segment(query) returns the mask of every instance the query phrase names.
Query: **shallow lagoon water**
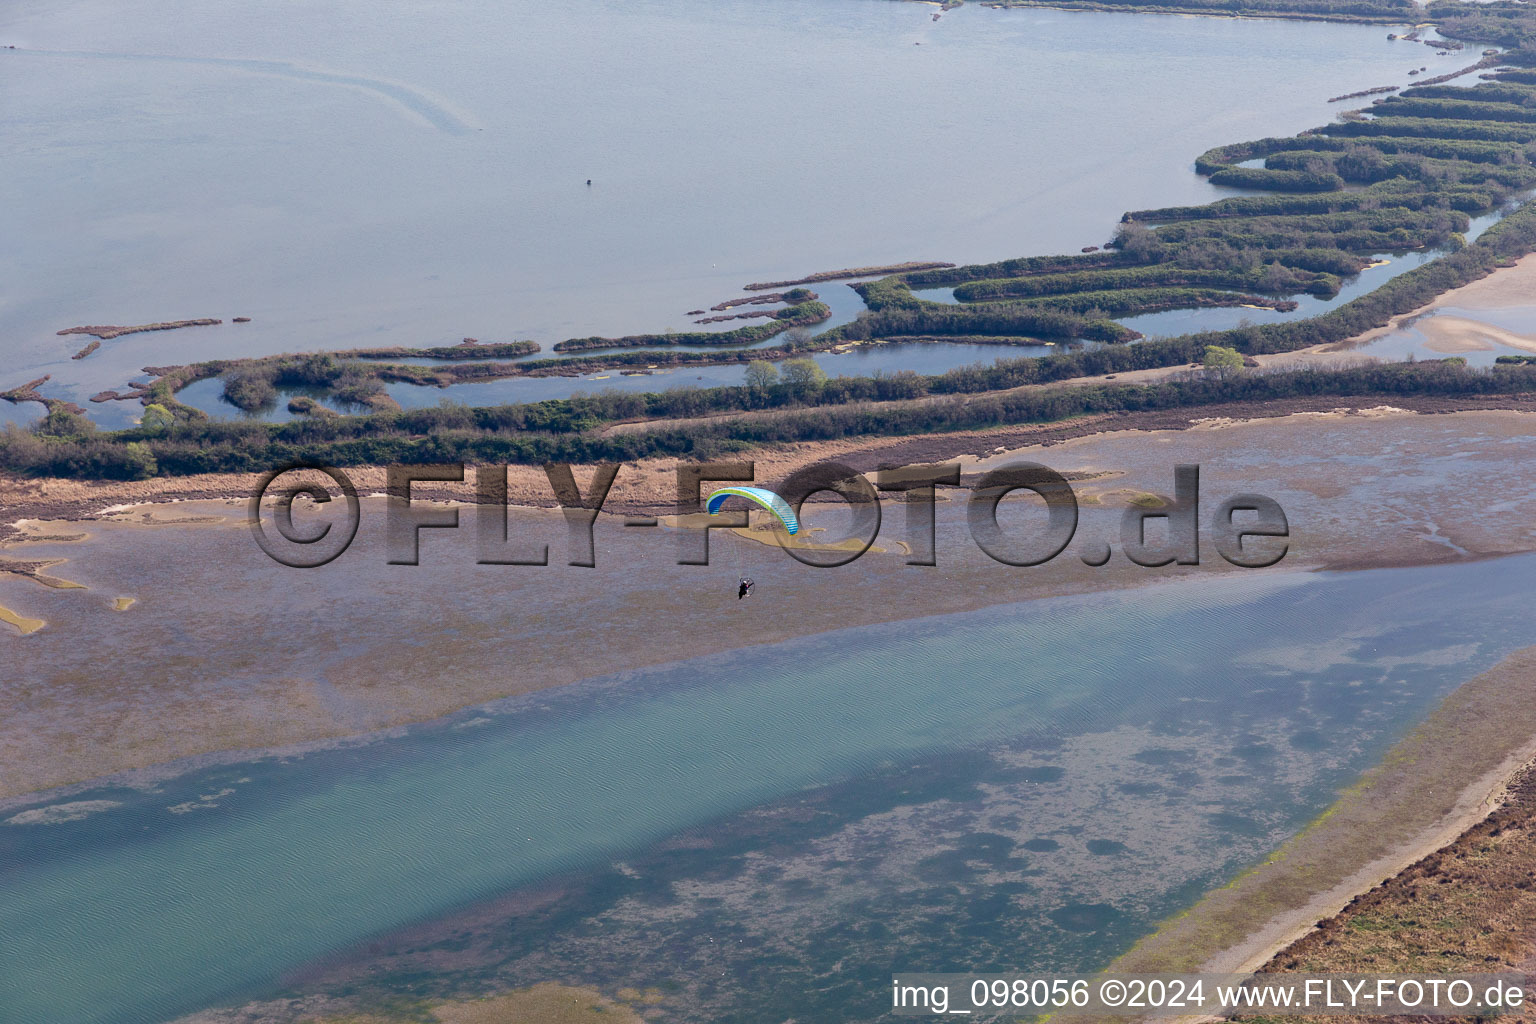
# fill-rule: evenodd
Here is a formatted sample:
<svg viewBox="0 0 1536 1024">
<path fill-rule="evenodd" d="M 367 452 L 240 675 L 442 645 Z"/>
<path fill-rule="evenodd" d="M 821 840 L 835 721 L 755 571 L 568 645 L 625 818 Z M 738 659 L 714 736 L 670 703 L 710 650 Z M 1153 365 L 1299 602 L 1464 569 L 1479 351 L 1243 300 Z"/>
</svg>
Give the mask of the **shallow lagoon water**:
<svg viewBox="0 0 1536 1024">
<path fill-rule="evenodd" d="M 294 971 L 332 971 L 370 950 L 431 946 L 431 920 L 459 914 L 497 936 L 498 960 L 455 969 L 451 954 L 434 971 L 434 986 L 523 984 L 549 977 L 682 987 L 685 1020 L 875 1019 L 890 969 L 1086 969 L 1102 963 L 1198 893 L 1260 857 L 1314 814 L 1454 686 L 1534 637 L 1527 609 L 1536 557 L 1467 565 L 1336 574 L 1252 573 L 837 632 L 594 681 L 469 712 L 361 747 L 196 771 L 149 788 L 110 787 L 70 797 L 121 805 L 71 822 L 0 827 L 0 1003 L 29 1020 L 144 1022 L 279 991 Z M 485 900 L 555 886 L 561 913 L 476 910 Z M 663 941 L 669 956 L 639 955 Z"/>
<path fill-rule="evenodd" d="M 1118 321 L 1148 336 L 1174 336 L 1202 331 L 1231 329 L 1248 323 L 1259 324 L 1303 319 L 1320 315 L 1373 291 L 1393 278 L 1445 255 L 1440 251 L 1412 251 L 1400 253 L 1378 253 L 1371 258 L 1381 265 L 1369 267 L 1345 282 L 1336 296 L 1327 299 L 1305 294 L 1287 296 L 1298 303 L 1298 308 L 1290 312 L 1242 307 L 1224 307 L 1172 310 L 1122 318 Z M 1468 242 L 1473 241 L 1515 207 L 1515 202 L 1500 209 L 1473 218 L 1464 237 Z M 1529 200 L 1530 194 L 1521 194 L 1519 201 Z"/>
<path fill-rule="evenodd" d="M 49 394 L 81 401 L 154 365 L 305 349 L 533 338 L 547 344 L 569 337 L 689 328 L 684 312 L 735 295 L 745 282 L 912 259 L 991 260 L 1102 243 L 1124 209 L 1206 201 L 1221 193 L 1189 170 L 1193 156 L 1215 144 L 1309 128 L 1333 116 L 1326 97 L 1405 78 L 1421 47 L 1386 42 L 1381 27 L 961 8 L 932 21 L 932 8 L 873 0 L 577 1 L 552 5 L 499 5 L 459 0 L 386 19 L 356 0 L 317 8 L 293 2 L 252 10 L 177 0 L 149 12 L 84 0 L 68 5 L 18 2 L 0 15 L 0 74 L 11 146 L 0 187 L 28 198 L 0 240 L 8 367 L 23 379 L 53 371 Z M 79 323 L 136 323 L 192 316 L 253 316 L 254 323 L 122 337 L 75 363 L 78 341 L 52 332 Z"/>
<path fill-rule="evenodd" d="M 741 384 L 743 364 L 689 367 L 660 367 L 645 374 L 623 374 L 619 368 L 577 377 L 510 378 L 430 388 L 403 383 L 387 384 L 387 391 L 403 408 L 421 408 L 447 400 L 473 406 L 536 401 L 615 390 L 644 392 L 691 386 L 708 387 Z M 1119 322 L 1152 338 L 1316 317 L 1373 291 L 1395 277 L 1443 256 L 1442 251 L 1375 254 L 1376 264 L 1347 280 L 1337 295 L 1327 299 L 1305 294 L 1288 296 L 1299 304 L 1292 312 L 1246 307 L 1178 309 L 1121 318 Z M 1057 350 L 1048 345 L 1001 345 L 901 342 L 860 345 L 849 350 L 813 353 L 809 356 L 830 376 L 864 376 L 908 370 L 922 374 L 937 374 L 968 365 L 992 363 L 998 359 L 1048 355 Z M 254 413 L 243 412 L 220 400 L 222 382 L 208 379 L 180 391 L 179 399 L 218 418 L 254 418 L 281 423 L 294 417 L 286 408 L 286 392 L 274 407 Z M 840 281 L 820 284 L 818 294 L 832 309 L 832 317 L 812 330 L 819 332 L 851 321 L 865 308 L 857 293 Z M 1420 343 L 1408 338 L 1370 345 L 1370 353 L 1380 358 L 1436 357 Z M 125 404 L 94 408 L 96 420 L 106 427 L 123 426 L 138 416 L 138 406 Z M 1473 219 L 1464 237 L 1472 242 L 1515 206 L 1511 205 Z M 952 287 L 914 290 L 914 294 L 928 301 L 956 303 Z M 443 365 L 441 361 L 409 357 L 395 362 L 419 365 Z M 505 362 L 547 359 L 559 353 L 544 351 Z M 777 336 L 747 348 L 764 348 L 782 342 Z M 1493 355 L 1479 355 L 1470 360 L 1479 365 L 1492 363 Z M 718 351 L 705 346 L 676 346 L 687 351 Z M 1521 330 L 1530 330 L 1531 318 L 1520 318 Z M 1498 354 L 1512 350 L 1500 345 Z"/>
<path fill-rule="evenodd" d="M 1496 365 L 1497 357 L 1508 355 L 1527 357 L 1533 354 L 1529 348 L 1506 345 L 1488 337 L 1479 338 L 1480 347 L 1452 353 L 1436 349 L 1419 326 L 1426 318 L 1440 316 L 1455 317 L 1486 324 L 1518 334 L 1529 335 L 1536 331 L 1536 306 L 1520 306 L 1497 309 L 1469 309 L 1453 306 L 1442 306 L 1423 317 L 1415 317 L 1396 330 L 1349 351 L 1386 360 L 1419 359 L 1443 359 L 1452 355 L 1465 360 L 1469 365 L 1486 367 Z"/>
<path fill-rule="evenodd" d="M 1369 267 L 1345 283 L 1336 296 L 1327 299 L 1305 294 L 1286 296 L 1299 304 L 1295 311 L 1283 312 L 1267 308 L 1233 307 L 1218 307 L 1195 309 L 1178 309 L 1121 318 L 1119 322 L 1150 337 L 1170 337 L 1203 331 L 1227 330 L 1245 325 L 1284 322 L 1317 316 L 1378 288 L 1392 278 L 1440 257 L 1442 253 L 1411 252 L 1394 254 L 1377 254 L 1373 259 L 1384 262 L 1379 266 Z"/>
</svg>

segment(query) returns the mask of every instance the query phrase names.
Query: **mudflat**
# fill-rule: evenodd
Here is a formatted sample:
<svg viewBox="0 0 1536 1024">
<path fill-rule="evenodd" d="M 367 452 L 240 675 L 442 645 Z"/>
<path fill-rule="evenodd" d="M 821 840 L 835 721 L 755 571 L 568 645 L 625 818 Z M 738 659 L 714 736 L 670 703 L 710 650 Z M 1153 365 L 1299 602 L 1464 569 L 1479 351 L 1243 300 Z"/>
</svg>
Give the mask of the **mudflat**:
<svg viewBox="0 0 1536 1024">
<path fill-rule="evenodd" d="M 849 443 L 796 446 L 758 459 L 758 478 L 774 482 L 795 466 L 826 459 L 919 461 L 943 449 L 958 459 L 968 475 L 1014 460 L 1040 461 L 1073 479 L 1081 513 L 1077 539 L 1054 561 L 1028 569 L 1001 565 L 980 552 L 965 529 L 964 490 L 940 493 L 936 566 L 907 566 L 905 508 L 888 501 L 876 551 L 838 569 L 811 569 L 770 545 L 714 533 L 710 566 L 677 565 L 679 530 L 625 528 L 621 514 L 598 517 L 595 569 L 568 567 L 565 524 L 557 511 L 517 507 L 512 513 L 519 535 L 550 545 L 550 566 L 477 566 L 472 506 L 461 504 L 459 530 L 424 531 L 420 566 L 388 565 L 382 498 L 364 498 L 359 538 L 341 559 L 321 569 L 287 569 L 260 552 L 245 522 L 245 501 L 235 497 L 121 507 L 111 503 L 142 485 L 99 486 L 32 481 L 8 485 L 28 495 L 28 515 L 0 556 L 17 564 L 58 559 L 47 571 L 84 589 L 45 588 L 23 573 L 0 572 L 0 605 L 47 626 L 12 640 L 16 666 L 0 687 L 10 713 L 0 727 L 0 756 L 17 768 L 0 781 L 1 799 L 199 756 L 342 739 L 440 716 L 457 708 L 598 676 L 827 630 L 1059 595 L 1140 586 L 1184 574 L 1238 572 L 1205 545 L 1201 566 L 1141 568 L 1118 554 L 1120 519 L 1135 502 L 1172 501 L 1174 465 L 1200 464 L 1203 521 L 1227 495 L 1261 490 L 1286 509 L 1291 534 L 1282 569 L 1375 567 L 1481 558 L 1536 549 L 1536 439 L 1530 412 L 1486 411 L 1428 415 L 1378 408 L 1314 412 L 1267 420 L 1200 419 L 1178 430 L 1104 432 L 1050 444 L 1010 447 L 1005 434 L 909 439 L 885 447 Z M 645 463 L 621 468 L 611 499 L 620 509 L 673 498 L 674 466 Z M 541 472 L 514 468 L 513 501 L 554 501 Z M 836 507 L 807 505 L 808 535 L 833 541 L 844 527 Z M 1107 540 L 1118 552 L 1103 568 L 1086 565 L 1078 553 Z M 1037 511 L 1008 499 L 1004 518 L 1025 530 Z M 472 483 L 427 493 L 427 497 L 472 502 Z M 750 602 L 734 597 L 740 573 L 759 583 Z M 365 494 L 383 483 L 360 471 L 357 484 Z M 51 500 L 71 522 L 44 519 Z"/>
</svg>

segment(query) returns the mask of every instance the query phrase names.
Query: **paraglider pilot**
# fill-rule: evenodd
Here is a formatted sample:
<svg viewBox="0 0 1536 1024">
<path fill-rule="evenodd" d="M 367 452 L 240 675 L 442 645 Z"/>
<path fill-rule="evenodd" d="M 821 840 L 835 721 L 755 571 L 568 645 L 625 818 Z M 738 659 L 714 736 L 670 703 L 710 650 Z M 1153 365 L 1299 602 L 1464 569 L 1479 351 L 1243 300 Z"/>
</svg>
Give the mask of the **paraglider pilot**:
<svg viewBox="0 0 1536 1024">
<path fill-rule="evenodd" d="M 753 580 L 743 576 L 740 581 L 738 595 L 738 600 L 742 599 L 749 595 L 755 584 Z"/>
</svg>

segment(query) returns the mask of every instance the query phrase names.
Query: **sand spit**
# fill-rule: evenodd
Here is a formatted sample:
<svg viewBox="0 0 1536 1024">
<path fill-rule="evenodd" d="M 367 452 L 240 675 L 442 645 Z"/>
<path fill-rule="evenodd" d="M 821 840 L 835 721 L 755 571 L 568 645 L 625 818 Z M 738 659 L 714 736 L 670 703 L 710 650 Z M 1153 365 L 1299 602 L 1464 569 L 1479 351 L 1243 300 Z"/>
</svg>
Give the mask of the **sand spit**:
<svg viewBox="0 0 1536 1024">
<path fill-rule="evenodd" d="M 5 607 L 0 607 L 0 622 L 4 622 L 18 629 L 22 635 L 29 635 L 42 629 L 46 624 L 45 620 L 27 617 L 21 615 Z"/>
<path fill-rule="evenodd" d="M 168 330 L 196 326 L 208 326 L 222 324 L 222 319 L 206 318 L 161 322 L 138 325 L 95 325 L 79 326 L 57 331 L 56 335 L 63 336 L 77 334 L 93 335 L 102 340 L 110 340 L 128 334 L 144 332 Z"/>
<path fill-rule="evenodd" d="M 1433 977 L 1464 973 L 1529 973 L 1536 964 L 1530 952 L 1536 942 L 1536 896 L 1531 883 L 1536 856 L 1531 826 L 1536 816 L 1536 765 L 1525 767 L 1513 777 L 1502 805 L 1445 847 L 1436 850 L 1387 881 L 1357 896 L 1338 914 L 1318 922 L 1318 926 L 1263 966 L 1265 972 L 1352 973 L 1375 974 L 1385 964 Z M 1338 1024 L 1378 1024 L 1382 1017 L 1366 1013 L 1331 1018 Z M 1524 1012 L 1457 1019 L 1530 1021 L 1528 1006 Z M 1238 1019 L 1260 1024 L 1263 1018 L 1244 1016 Z"/>
<path fill-rule="evenodd" d="M 1393 318 L 1388 324 L 1343 341 L 1302 351 L 1312 353 L 1335 353 L 1351 351 L 1411 326 L 1423 326 L 1439 318 L 1426 315 L 1443 309 L 1454 308 L 1462 311 L 1495 310 L 1536 306 L 1536 252 L 1471 283 L 1445 293 L 1420 308 Z M 1490 338 L 1497 329 L 1481 323 L 1478 328 Z M 1500 340 L 1515 347 L 1528 347 L 1529 343 L 1519 344 Z"/>
<path fill-rule="evenodd" d="M 1464 317 L 1445 314 L 1438 314 L 1419 321 L 1414 325 L 1428 340 L 1425 346 L 1433 351 L 1448 354 L 1491 350 L 1495 344 L 1536 352 L 1536 335 L 1522 334 Z"/>
<path fill-rule="evenodd" d="M 43 572 L 50 567 L 64 563 L 66 559 L 58 558 L 35 561 L 26 561 L 10 559 L 0 559 L 0 574 L 10 574 L 28 579 L 50 588 L 59 589 L 85 589 L 83 585 Z"/>
</svg>

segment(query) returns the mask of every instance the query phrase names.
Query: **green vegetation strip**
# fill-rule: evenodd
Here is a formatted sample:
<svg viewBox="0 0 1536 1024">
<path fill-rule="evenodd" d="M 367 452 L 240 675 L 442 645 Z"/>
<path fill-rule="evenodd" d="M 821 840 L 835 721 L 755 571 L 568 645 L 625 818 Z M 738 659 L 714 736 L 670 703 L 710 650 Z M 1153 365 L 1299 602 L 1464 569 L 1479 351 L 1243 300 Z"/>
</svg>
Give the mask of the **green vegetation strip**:
<svg viewBox="0 0 1536 1024">
<path fill-rule="evenodd" d="M 1196 408 L 1204 405 L 1320 397 L 1383 400 L 1421 395 L 1461 398 L 1515 397 L 1536 393 L 1536 366 L 1503 366 L 1483 372 L 1448 360 L 1327 370 L 1189 377 L 1145 385 L 1110 384 L 1022 389 L 1001 394 L 911 400 L 935 379 L 908 375 L 777 384 L 772 387 L 676 391 L 658 395 L 615 394 L 537 404 L 473 409 L 456 405 L 354 417 L 331 417 L 283 424 L 208 421 L 157 423 L 110 434 L 96 434 L 83 417 L 56 408 L 34 433 L 11 425 L 0 435 L 0 465 L 27 475 L 115 479 L 214 472 L 257 471 L 298 460 L 349 466 L 453 461 L 518 463 L 628 461 L 648 457 L 708 458 L 764 445 L 865 436 L 893 436 L 1057 422 L 1089 415 Z M 663 425 L 648 430 L 602 433 L 602 424 L 641 412 L 699 416 L 712 406 L 741 407 L 743 391 L 758 391 L 765 406 L 807 403 L 762 415 Z M 938 378 L 959 391 L 998 372 L 994 367 Z"/>
</svg>

